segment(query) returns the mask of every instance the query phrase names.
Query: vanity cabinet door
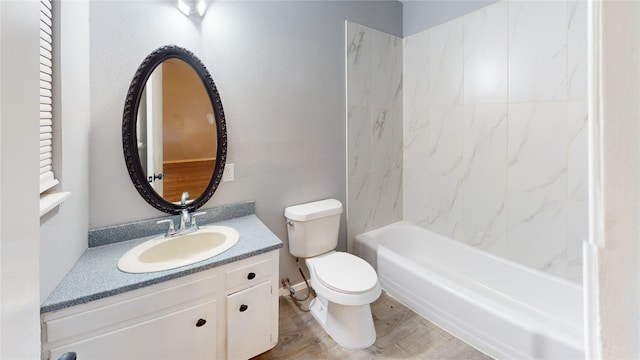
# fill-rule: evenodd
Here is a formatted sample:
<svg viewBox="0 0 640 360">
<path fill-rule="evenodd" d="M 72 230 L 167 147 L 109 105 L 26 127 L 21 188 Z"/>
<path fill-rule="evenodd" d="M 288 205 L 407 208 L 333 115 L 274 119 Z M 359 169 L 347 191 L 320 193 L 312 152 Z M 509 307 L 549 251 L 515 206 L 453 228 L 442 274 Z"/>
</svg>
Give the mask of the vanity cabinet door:
<svg viewBox="0 0 640 360">
<path fill-rule="evenodd" d="M 272 281 L 268 281 L 227 296 L 227 358 L 236 360 L 241 359 L 247 359 L 259 354 L 275 346 L 278 336 L 272 332 Z"/>
<path fill-rule="evenodd" d="M 75 343 L 67 344 L 58 348 L 52 348 L 50 358 L 57 359 L 66 352 L 73 351 L 77 353 L 78 359 L 216 359 L 217 318 L 217 302 L 214 298 L 206 302 L 174 312 L 158 316 L 148 320 L 119 328 Z"/>
</svg>

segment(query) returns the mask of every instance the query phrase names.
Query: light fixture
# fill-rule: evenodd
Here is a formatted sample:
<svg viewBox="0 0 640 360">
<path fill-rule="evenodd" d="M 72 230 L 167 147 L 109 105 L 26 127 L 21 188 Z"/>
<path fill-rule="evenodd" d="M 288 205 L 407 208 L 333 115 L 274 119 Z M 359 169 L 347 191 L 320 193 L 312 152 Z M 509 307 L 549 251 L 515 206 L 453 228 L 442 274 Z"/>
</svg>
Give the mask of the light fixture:
<svg viewBox="0 0 640 360">
<path fill-rule="evenodd" d="M 198 12 L 198 14 L 202 17 L 204 14 L 206 10 L 207 6 L 205 2 L 205 0 L 199 0 L 197 5 L 196 8 Z"/>
<path fill-rule="evenodd" d="M 178 0 L 177 5 L 178 9 L 184 14 L 187 16 L 189 16 L 191 12 L 191 7 L 184 1 L 186 0 Z"/>
<path fill-rule="evenodd" d="M 207 8 L 207 4 L 206 0 L 177 0 L 177 6 L 180 11 L 187 16 L 191 16 L 193 7 L 194 5 L 200 17 L 204 16 Z"/>
</svg>

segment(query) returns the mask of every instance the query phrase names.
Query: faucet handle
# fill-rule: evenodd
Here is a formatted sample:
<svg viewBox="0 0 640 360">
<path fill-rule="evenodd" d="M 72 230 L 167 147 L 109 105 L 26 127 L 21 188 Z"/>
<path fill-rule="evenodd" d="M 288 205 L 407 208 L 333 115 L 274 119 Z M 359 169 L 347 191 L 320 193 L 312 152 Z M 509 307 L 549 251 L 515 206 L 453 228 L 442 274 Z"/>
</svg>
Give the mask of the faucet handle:
<svg viewBox="0 0 640 360">
<path fill-rule="evenodd" d="M 197 217 L 201 215 L 205 215 L 207 213 L 205 212 L 199 212 L 191 215 L 191 228 L 195 228 L 195 230 L 198 230 L 199 227 L 198 226 L 196 220 Z"/>
<path fill-rule="evenodd" d="M 157 221 L 157 224 L 165 223 L 169 223 L 169 228 L 166 234 L 165 233 L 165 237 L 170 237 L 176 234 L 175 228 L 174 227 L 174 223 L 172 219 L 163 219 L 165 220 L 161 220 Z"/>
</svg>

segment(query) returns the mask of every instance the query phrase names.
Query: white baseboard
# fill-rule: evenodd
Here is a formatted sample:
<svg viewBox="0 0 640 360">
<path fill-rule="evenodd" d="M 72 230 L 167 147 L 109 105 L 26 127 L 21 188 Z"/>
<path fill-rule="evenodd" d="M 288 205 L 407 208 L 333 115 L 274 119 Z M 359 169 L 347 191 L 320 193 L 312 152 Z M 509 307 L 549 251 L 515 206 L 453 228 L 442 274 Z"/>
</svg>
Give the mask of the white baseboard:
<svg viewBox="0 0 640 360">
<path fill-rule="evenodd" d="M 293 289 L 297 292 L 301 291 L 306 289 L 306 285 L 304 281 L 301 282 L 293 285 Z M 280 287 L 279 292 L 279 296 L 289 296 L 290 294 L 288 288 L 284 287 Z"/>
</svg>

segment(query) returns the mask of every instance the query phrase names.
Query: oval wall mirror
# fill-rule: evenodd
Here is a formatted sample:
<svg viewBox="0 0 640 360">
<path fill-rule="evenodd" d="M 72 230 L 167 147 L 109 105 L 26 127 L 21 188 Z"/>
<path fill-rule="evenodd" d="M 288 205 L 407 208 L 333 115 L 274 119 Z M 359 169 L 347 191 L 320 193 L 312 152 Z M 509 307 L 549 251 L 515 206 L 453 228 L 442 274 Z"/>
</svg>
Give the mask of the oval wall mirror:
<svg viewBox="0 0 640 360">
<path fill-rule="evenodd" d="M 149 204 L 166 213 L 177 214 L 184 208 L 193 211 L 205 204 L 213 195 L 221 179 L 226 159 L 227 136 L 225 118 L 221 100 L 213 80 L 203 63 L 192 53 L 186 49 L 171 45 L 157 49 L 147 56 L 137 70 L 130 85 L 125 104 L 122 129 L 124 157 L 129 174 L 136 189 Z M 184 193 L 189 193 L 184 205 L 180 202 Z"/>
</svg>

